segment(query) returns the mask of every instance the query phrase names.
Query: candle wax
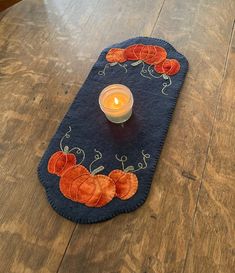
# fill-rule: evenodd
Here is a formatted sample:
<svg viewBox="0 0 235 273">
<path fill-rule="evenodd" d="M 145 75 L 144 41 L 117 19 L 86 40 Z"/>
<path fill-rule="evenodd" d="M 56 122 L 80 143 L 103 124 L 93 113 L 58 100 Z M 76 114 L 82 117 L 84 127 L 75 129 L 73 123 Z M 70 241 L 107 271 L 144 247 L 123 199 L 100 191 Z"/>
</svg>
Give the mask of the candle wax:
<svg viewBox="0 0 235 273">
<path fill-rule="evenodd" d="M 99 104 L 101 109 L 104 113 L 107 119 L 112 122 L 115 123 L 122 123 L 126 121 L 131 117 L 132 112 L 133 100 L 134 102 L 133 97 L 131 92 L 128 87 L 120 84 L 112 84 L 103 89 L 99 97 Z"/>
<path fill-rule="evenodd" d="M 110 109 L 119 109 L 123 107 L 123 106 L 127 104 L 129 99 L 127 95 L 119 92 L 115 92 L 117 93 L 112 93 L 105 98 L 103 104 L 104 102 L 104 106 Z"/>
</svg>

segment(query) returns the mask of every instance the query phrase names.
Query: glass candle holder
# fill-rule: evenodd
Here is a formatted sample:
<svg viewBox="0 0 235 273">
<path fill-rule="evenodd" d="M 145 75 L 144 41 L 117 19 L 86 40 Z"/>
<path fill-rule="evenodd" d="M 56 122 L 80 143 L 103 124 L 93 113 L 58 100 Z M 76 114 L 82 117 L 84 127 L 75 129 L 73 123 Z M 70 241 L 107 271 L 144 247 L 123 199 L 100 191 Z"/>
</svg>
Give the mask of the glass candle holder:
<svg viewBox="0 0 235 273">
<path fill-rule="evenodd" d="M 104 113 L 107 119 L 112 122 L 115 123 L 122 123 L 126 121 L 131 117 L 132 113 L 132 109 L 134 100 L 133 101 L 133 96 L 130 90 L 127 86 L 120 84 L 112 84 L 103 89 L 99 97 L 99 104 L 101 109 Z"/>
</svg>

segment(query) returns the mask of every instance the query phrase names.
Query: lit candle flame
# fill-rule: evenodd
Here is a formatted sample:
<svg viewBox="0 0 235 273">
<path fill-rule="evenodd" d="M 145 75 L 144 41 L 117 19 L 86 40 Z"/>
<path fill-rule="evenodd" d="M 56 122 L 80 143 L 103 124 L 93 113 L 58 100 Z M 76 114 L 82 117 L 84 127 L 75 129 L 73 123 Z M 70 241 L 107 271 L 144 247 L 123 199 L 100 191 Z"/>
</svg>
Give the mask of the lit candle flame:
<svg viewBox="0 0 235 273">
<path fill-rule="evenodd" d="M 115 97 L 114 100 L 114 104 L 117 105 L 119 104 L 119 99 Z"/>
</svg>

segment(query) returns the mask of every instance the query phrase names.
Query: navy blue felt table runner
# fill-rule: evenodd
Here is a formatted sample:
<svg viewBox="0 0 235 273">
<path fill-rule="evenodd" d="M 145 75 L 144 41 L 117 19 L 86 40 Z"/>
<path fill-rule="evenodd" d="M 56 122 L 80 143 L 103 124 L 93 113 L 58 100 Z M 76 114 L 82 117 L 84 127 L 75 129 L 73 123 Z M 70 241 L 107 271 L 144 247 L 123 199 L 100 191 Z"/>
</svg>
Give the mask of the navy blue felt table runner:
<svg viewBox="0 0 235 273">
<path fill-rule="evenodd" d="M 56 212 L 68 219 L 80 223 L 93 223 L 109 219 L 121 213 L 130 212 L 134 210 L 144 203 L 149 192 L 155 168 L 160 155 L 180 90 L 188 69 L 188 63 L 185 57 L 179 53 L 168 43 L 159 39 L 143 37 L 137 37 L 112 46 L 103 50 L 60 125 L 41 160 L 38 169 L 39 178 L 46 191 L 49 202 Z M 125 155 L 125 164 L 140 170 L 135 173 L 138 178 L 138 190 L 129 200 L 122 200 L 115 197 L 103 207 L 89 207 L 81 203 L 72 201 L 61 193 L 59 185 L 60 181 L 60 176 L 48 172 L 48 162 L 52 155 L 62 149 L 71 149 L 79 146 L 85 153 L 85 158 L 82 164 L 88 169 L 98 150 L 103 156 L 94 164 L 96 168 L 101 165 L 105 168 L 100 172 L 106 176 L 113 170 L 122 168 L 122 163 L 116 159 Z M 152 45 L 164 48 L 167 53 L 167 60 L 176 59 L 181 66 L 177 74 L 166 73 L 170 69 L 166 64 L 165 73 L 157 73 L 150 64 L 139 61 L 131 60 L 116 62 L 108 62 L 106 56 L 110 48 L 119 48 L 123 49 L 136 44 Z M 129 121 L 122 125 L 113 124 L 106 119 L 99 106 L 98 100 L 100 92 L 108 85 L 117 83 L 125 85 L 132 91 L 134 99 L 133 115 Z M 83 154 L 77 154 L 74 148 L 74 153 L 78 163 Z M 147 154 L 147 158 L 142 157 Z"/>
</svg>

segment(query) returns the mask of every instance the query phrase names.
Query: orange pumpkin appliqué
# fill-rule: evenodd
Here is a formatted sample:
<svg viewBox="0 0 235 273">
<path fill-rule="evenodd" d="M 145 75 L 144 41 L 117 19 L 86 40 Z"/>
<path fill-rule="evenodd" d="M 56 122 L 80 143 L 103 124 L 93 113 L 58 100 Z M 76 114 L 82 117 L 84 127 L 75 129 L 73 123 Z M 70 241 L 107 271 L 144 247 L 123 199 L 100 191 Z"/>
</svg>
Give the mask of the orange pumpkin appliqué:
<svg viewBox="0 0 235 273">
<path fill-rule="evenodd" d="M 126 61 L 127 60 L 124 54 L 124 51 L 126 50 L 119 48 L 114 48 L 110 49 L 106 56 L 106 60 L 109 62 L 113 63 L 117 62 L 121 63 Z"/>
<path fill-rule="evenodd" d="M 162 62 L 158 64 L 155 65 L 154 68 L 157 73 L 163 73 L 167 75 L 174 75 L 178 73 L 180 69 L 180 65 L 178 61 L 175 59 L 167 59 Z"/>
<path fill-rule="evenodd" d="M 180 71 L 180 64 L 178 60 L 174 59 L 167 59 L 167 51 L 163 47 L 154 45 L 134 44 L 123 49 L 121 48 L 112 48 L 107 52 L 106 57 L 107 62 L 102 70 L 98 71 L 98 75 L 102 76 L 106 76 L 106 70 L 112 67 L 117 66 L 121 67 L 127 74 L 128 70 L 128 64 L 121 64 L 127 61 L 133 61 L 130 65 L 133 67 L 141 66 L 140 75 L 145 78 L 150 79 L 158 79 L 162 78 L 164 81 L 162 84 L 161 94 L 165 95 L 169 95 L 164 91 L 172 85 L 172 81 L 170 76 L 174 76 L 176 74 Z"/>
<path fill-rule="evenodd" d="M 55 175 L 61 176 L 67 169 L 76 164 L 76 157 L 74 154 L 70 153 L 66 153 L 62 151 L 58 151 L 51 156 L 48 163 L 48 172 L 52 174 L 57 174 Z"/>
<path fill-rule="evenodd" d="M 127 60 L 141 60 L 148 64 L 152 65 L 155 64 L 159 63 L 165 60 L 167 56 L 167 52 L 166 51 L 163 47 L 150 45 L 136 44 L 135 44 L 126 48 L 124 52 L 124 56 L 125 56 Z"/>
<path fill-rule="evenodd" d="M 117 197 L 123 200 L 126 200 L 130 198 L 137 192 L 138 186 L 138 180 L 137 176 L 133 173 L 128 173 L 121 170 L 113 170 L 109 175 L 110 178 L 114 181 L 116 188 L 116 197 Z"/>
<path fill-rule="evenodd" d="M 101 207 L 107 204 L 112 200 L 115 195 L 116 190 L 115 185 L 112 179 L 107 176 L 103 175 L 92 175 L 84 166 L 80 165 L 75 165 L 66 171 L 60 179 L 59 187 L 64 196 L 72 200 L 73 201 L 78 202 L 84 204 L 89 207 Z"/>
<path fill-rule="evenodd" d="M 63 140 L 66 138 L 70 138 L 71 127 L 69 127 L 69 131 L 63 136 L 60 142 L 60 151 L 55 152 L 50 158 L 48 162 L 48 172 L 60 176 L 59 187 L 62 194 L 67 198 L 75 202 L 78 202 L 89 207 L 102 207 L 106 205 L 116 197 L 122 200 L 126 200 L 132 197 L 138 191 L 138 179 L 134 172 L 136 172 L 147 167 L 146 159 L 150 157 L 150 154 L 145 154 L 142 150 L 143 160 L 144 163 L 138 163 L 138 168 L 136 169 L 132 166 L 124 167 L 124 164 L 127 160 L 127 156 L 121 156 L 121 158 L 116 157 L 117 160 L 122 163 L 122 170 L 118 169 L 111 171 L 109 175 L 97 174 L 105 169 L 102 165 L 94 169 L 93 165 L 102 158 L 102 152 L 95 150 L 95 154 L 94 159 L 89 166 L 89 170 L 80 164 L 85 160 L 85 153 L 81 148 L 75 147 L 71 149 L 67 146 L 63 147 Z M 77 157 L 71 152 L 76 152 L 76 154 L 82 156 L 79 163 L 77 163 Z"/>
</svg>

